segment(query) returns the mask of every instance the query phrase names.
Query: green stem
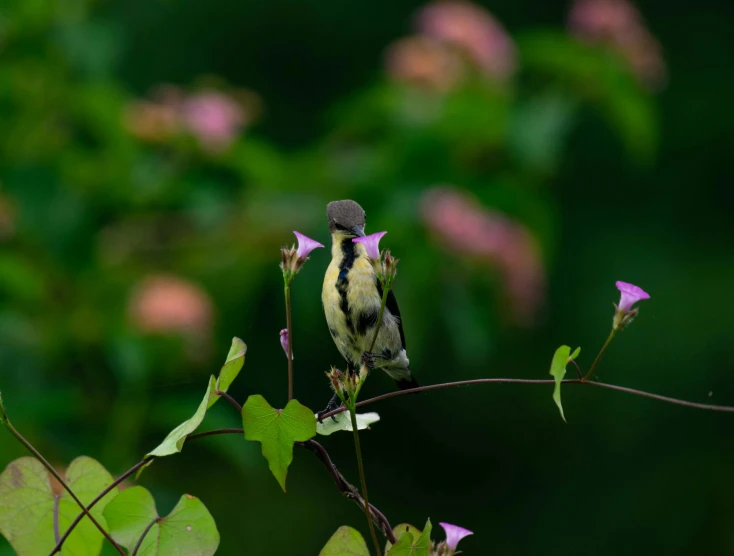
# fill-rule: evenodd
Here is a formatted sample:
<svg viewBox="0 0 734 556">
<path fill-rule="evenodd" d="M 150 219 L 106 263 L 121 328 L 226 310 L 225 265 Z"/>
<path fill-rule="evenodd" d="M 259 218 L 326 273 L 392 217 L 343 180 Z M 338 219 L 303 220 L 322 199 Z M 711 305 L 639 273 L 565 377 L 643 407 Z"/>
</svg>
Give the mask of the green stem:
<svg viewBox="0 0 734 556">
<path fill-rule="evenodd" d="M 91 514 L 87 508 L 72 490 L 66 482 L 47 460 L 41 455 L 39 451 L 16 430 L 10 421 L 7 415 L 3 415 L 5 419 L 4 423 L 13 436 L 27 448 L 50 473 L 54 476 L 80 507 L 83 512 L 104 536 L 116 549 L 119 554 L 125 556 L 125 553 L 109 534 Z"/>
<path fill-rule="evenodd" d="M 286 277 L 284 290 L 287 322 L 288 344 L 288 401 L 290 402 L 293 398 L 293 346 L 292 327 L 291 312 L 290 289 L 290 282 Z"/>
<path fill-rule="evenodd" d="M 609 345 L 616 334 L 616 329 L 613 328 L 595 359 L 591 367 L 587 373 L 582 380 L 583 382 L 587 381 L 591 378 L 594 371 L 598 365 L 606 350 Z"/>
<path fill-rule="evenodd" d="M 362 494 L 364 501 L 364 509 L 372 539 L 376 550 L 377 556 L 382 556 L 380 546 L 375 532 L 374 527 L 370 513 L 370 505 L 368 497 L 365 474 L 363 466 L 356 413 L 356 409 L 354 406 L 354 401 L 350 399 L 350 414 L 353 431 L 355 447 L 362 490 Z"/>
</svg>

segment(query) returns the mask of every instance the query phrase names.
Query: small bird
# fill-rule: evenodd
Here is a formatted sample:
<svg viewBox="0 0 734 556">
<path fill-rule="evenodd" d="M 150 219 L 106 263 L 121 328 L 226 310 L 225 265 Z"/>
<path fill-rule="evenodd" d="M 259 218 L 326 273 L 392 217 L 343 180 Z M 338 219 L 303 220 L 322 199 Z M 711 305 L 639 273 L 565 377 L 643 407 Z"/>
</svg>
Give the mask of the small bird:
<svg viewBox="0 0 734 556">
<path fill-rule="evenodd" d="M 351 241 L 355 238 L 364 236 L 365 212 L 359 204 L 351 200 L 333 201 L 327 205 L 328 224 L 332 239 L 332 259 L 325 275 L 322 292 L 322 298 L 326 319 L 332 338 L 350 369 L 357 370 L 363 360 L 385 371 L 397 384 L 400 389 L 410 389 L 418 386 L 410 370 L 400 312 L 392 289 L 388 294 L 382 322 L 372 353 L 368 353 L 375 331 L 383 294 L 382 284 L 375 272 L 364 245 Z"/>
</svg>

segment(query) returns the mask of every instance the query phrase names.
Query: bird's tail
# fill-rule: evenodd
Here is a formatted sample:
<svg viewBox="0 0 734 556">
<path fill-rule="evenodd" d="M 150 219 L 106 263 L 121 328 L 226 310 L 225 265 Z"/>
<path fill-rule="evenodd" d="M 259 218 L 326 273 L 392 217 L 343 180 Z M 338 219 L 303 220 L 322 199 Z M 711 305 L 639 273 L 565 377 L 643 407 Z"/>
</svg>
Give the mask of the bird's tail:
<svg viewBox="0 0 734 556">
<path fill-rule="evenodd" d="M 401 390 L 408 390 L 413 389 L 419 387 L 418 383 L 412 374 L 408 374 L 407 376 L 395 380 L 397 387 Z"/>
</svg>

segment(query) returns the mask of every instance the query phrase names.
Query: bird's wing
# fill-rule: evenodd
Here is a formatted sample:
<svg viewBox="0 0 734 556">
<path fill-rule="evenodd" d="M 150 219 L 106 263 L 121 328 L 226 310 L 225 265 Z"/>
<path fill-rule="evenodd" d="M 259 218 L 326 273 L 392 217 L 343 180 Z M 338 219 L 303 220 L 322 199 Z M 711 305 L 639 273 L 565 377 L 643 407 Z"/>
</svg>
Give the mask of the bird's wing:
<svg viewBox="0 0 734 556">
<path fill-rule="evenodd" d="M 392 289 L 388 293 L 386 301 L 386 307 L 390 312 L 393 316 L 397 317 L 397 322 L 402 346 L 402 350 L 406 350 L 406 344 L 402 321 L 398 304 Z M 382 295 L 382 292 L 379 294 Z"/>
</svg>

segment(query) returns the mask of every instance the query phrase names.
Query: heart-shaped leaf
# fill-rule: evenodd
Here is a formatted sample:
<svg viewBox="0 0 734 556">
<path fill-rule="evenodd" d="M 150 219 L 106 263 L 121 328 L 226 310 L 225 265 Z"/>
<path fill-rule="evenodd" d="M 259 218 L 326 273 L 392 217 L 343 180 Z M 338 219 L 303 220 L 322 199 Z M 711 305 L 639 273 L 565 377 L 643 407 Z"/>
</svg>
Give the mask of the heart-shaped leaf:
<svg viewBox="0 0 734 556">
<path fill-rule="evenodd" d="M 161 556 L 173 554 L 180 556 L 206 556 L 213 555 L 218 547 L 220 539 L 214 520 L 202 502 L 197 498 L 188 494 L 182 496 L 178 503 L 167 517 L 159 518 L 153 497 L 147 489 L 137 486 L 122 491 L 105 508 L 104 515 L 110 528 L 110 533 L 117 542 L 132 552 L 138 547 L 137 554 L 147 556 Z"/>
<path fill-rule="evenodd" d="M 430 537 L 432 530 L 432 525 L 429 518 L 422 532 L 410 526 L 404 527 L 402 535 L 398 538 L 398 542 L 387 551 L 387 556 L 429 556 L 431 545 L 431 541 Z"/>
<path fill-rule="evenodd" d="M 267 460 L 271 471 L 285 493 L 285 483 L 288 468 L 293 458 L 293 446 L 296 441 L 303 442 L 315 436 L 317 422 L 313 412 L 294 399 L 289 402 L 284 409 L 273 409 L 261 395 L 251 395 L 243 406 L 242 417 L 245 439 L 261 442 L 263 455 Z"/>
<path fill-rule="evenodd" d="M 9 542 L 19 556 L 34 556 L 50 553 L 56 542 L 82 510 L 66 491 L 56 494 L 52 490 L 49 473 L 39 461 L 31 457 L 24 457 L 11 462 L 0 476 L 0 532 Z M 97 495 L 113 482 L 111 475 L 94 459 L 83 456 L 72 461 L 65 473 L 66 482 L 84 504 L 88 505 Z M 97 556 L 101 551 L 104 538 L 91 521 L 86 516 L 79 523 L 64 543 L 61 554 L 77 556 Z M 116 495 L 118 489 L 113 489 L 89 511 L 104 528 L 106 524 L 102 514 L 105 507 Z"/>
<path fill-rule="evenodd" d="M 319 556 L 370 556 L 368 548 L 364 539 L 359 531 L 347 526 L 342 526 L 337 530 L 324 547 L 319 554 Z"/>
</svg>

